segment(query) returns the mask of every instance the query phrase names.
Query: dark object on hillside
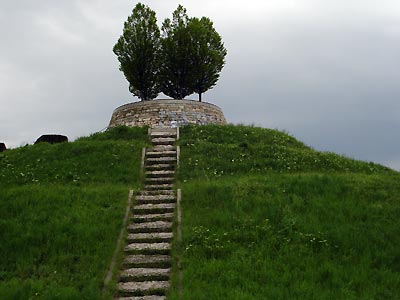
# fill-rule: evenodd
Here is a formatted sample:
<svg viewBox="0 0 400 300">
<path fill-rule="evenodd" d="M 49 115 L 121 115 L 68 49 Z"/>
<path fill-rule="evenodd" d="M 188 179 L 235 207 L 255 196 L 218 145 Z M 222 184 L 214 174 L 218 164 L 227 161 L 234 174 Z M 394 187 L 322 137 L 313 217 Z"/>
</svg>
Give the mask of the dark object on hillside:
<svg viewBox="0 0 400 300">
<path fill-rule="evenodd" d="M 0 152 L 2 152 L 6 150 L 7 150 L 5 143 L 0 143 Z"/>
<path fill-rule="evenodd" d="M 50 134 L 46 135 L 43 135 L 39 138 L 36 140 L 35 144 L 42 142 L 46 142 L 52 144 L 60 143 L 64 142 L 68 142 L 68 138 L 65 136 L 63 135 Z"/>
<path fill-rule="evenodd" d="M 239 144 L 239 148 L 240 147 L 245 150 L 249 149 L 248 148 L 248 144 L 245 142 L 243 142 Z"/>
</svg>

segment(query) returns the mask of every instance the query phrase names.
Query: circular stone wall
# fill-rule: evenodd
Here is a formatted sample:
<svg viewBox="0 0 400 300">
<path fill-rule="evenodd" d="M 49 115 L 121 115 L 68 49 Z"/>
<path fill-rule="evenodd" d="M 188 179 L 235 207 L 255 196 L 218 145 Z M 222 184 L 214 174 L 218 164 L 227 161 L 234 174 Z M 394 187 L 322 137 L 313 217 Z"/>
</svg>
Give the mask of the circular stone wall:
<svg viewBox="0 0 400 300">
<path fill-rule="evenodd" d="M 218 106 L 205 102 L 200 102 L 192 100 L 151 100 L 147 101 L 143 101 L 126 104 L 119 107 L 114 110 L 110 123 L 108 127 L 110 128 L 121 125 L 132 126 L 144 126 L 148 125 L 152 127 L 167 127 L 184 125 L 189 124 L 197 124 L 201 125 L 208 124 L 226 124 L 226 120 L 221 110 Z"/>
</svg>

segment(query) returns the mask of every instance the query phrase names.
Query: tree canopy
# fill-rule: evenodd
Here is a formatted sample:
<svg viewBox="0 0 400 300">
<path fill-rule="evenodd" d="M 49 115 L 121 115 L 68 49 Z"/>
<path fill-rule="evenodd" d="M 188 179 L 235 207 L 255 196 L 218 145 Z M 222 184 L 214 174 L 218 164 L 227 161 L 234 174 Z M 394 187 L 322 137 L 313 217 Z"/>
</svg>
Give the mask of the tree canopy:
<svg viewBox="0 0 400 300">
<path fill-rule="evenodd" d="M 184 97 L 193 93 L 190 80 L 191 80 L 190 76 L 193 69 L 191 58 L 192 51 L 191 50 L 192 37 L 188 25 L 189 19 L 186 13 L 186 9 L 179 5 L 177 9 L 174 11 L 172 20 L 168 19 L 164 21 L 162 26 L 161 53 L 162 60 L 160 73 L 161 85 L 161 91 L 168 96 L 177 99 L 184 99 Z"/>
<path fill-rule="evenodd" d="M 113 50 L 117 56 L 120 63 L 120 69 L 124 74 L 129 83 L 129 89 L 132 94 L 138 97 L 142 100 L 148 100 L 157 97 L 159 90 L 159 70 L 160 62 L 159 58 L 160 46 L 160 31 L 158 26 L 155 12 L 145 5 L 138 3 L 133 10 L 124 25 L 123 33 L 114 47 Z"/>
<path fill-rule="evenodd" d="M 224 59 L 227 53 L 222 42 L 221 36 L 214 29 L 212 21 L 209 18 L 203 17 L 201 19 L 195 18 L 191 18 L 188 26 L 192 36 L 191 47 L 191 62 L 192 66 L 191 79 L 190 81 L 192 90 L 199 94 L 199 101 L 201 101 L 201 94 L 214 87 L 219 78 L 219 75 L 225 63 Z"/>
<path fill-rule="evenodd" d="M 225 62 L 225 57 L 227 53 L 221 38 L 213 26 L 213 22 L 208 17 L 196 18 L 189 18 L 185 8 L 181 5 L 173 12 L 172 19 L 166 18 L 162 24 L 162 35 L 158 27 L 155 12 L 139 2 L 134 9 L 131 15 L 125 23 L 123 34 L 114 47 L 114 51 L 121 63 L 120 68 L 129 82 L 131 92 L 142 100 L 154 99 L 160 91 L 166 95 L 176 99 L 182 99 L 193 93 L 198 93 L 200 102 L 203 93 L 215 86 Z"/>
</svg>

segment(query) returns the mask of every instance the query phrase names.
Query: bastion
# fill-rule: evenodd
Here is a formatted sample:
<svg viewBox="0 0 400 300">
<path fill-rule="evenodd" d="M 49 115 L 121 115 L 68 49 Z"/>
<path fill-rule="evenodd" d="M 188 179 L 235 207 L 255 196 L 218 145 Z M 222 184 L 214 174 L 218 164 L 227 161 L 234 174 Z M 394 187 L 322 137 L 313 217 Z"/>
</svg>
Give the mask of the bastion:
<svg viewBox="0 0 400 300">
<path fill-rule="evenodd" d="M 122 125 L 131 126 L 149 126 L 153 128 L 160 127 L 172 127 L 190 124 L 199 124 L 197 125 L 214 124 L 223 125 L 227 123 L 221 109 L 217 106 L 213 104 L 205 102 L 200 102 L 192 100 L 180 100 L 158 99 L 156 100 L 142 101 L 125 104 L 115 109 L 112 115 L 108 128 Z"/>
</svg>

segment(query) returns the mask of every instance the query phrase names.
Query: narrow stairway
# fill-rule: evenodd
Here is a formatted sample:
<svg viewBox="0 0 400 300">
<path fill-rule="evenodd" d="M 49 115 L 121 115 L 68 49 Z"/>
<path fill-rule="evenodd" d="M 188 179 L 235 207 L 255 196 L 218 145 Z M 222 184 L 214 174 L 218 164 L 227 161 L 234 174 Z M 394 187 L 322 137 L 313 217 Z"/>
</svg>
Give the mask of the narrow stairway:
<svg viewBox="0 0 400 300">
<path fill-rule="evenodd" d="M 153 147 L 145 151 L 144 163 L 145 181 L 145 188 L 137 194 L 131 222 L 128 226 L 128 235 L 125 250 L 125 257 L 117 289 L 118 300 L 164 300 L 170 285 L 171 249 L 171 244 L 173 236 L 173 220 L 176 203 L 176 196 L 173 185 L 175 172 L 179 153 L 174 145 L 179 136 L 177 128 L 162 128 L 149 130 Z"/>
</svg>

